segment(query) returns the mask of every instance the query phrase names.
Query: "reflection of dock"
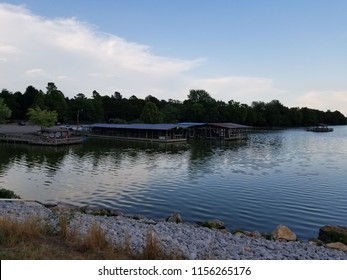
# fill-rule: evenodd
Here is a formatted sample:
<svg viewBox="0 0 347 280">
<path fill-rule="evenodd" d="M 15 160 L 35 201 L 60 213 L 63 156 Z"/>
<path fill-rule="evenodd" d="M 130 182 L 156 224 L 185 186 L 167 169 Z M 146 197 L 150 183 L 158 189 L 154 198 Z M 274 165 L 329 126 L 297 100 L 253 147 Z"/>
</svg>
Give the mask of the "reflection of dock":
<svg viewBox="0 0 347 280">
<path fill-rule="evenodd" d="M 27 134 L 1 134 L 0 136 L 0 140 L 1 142 L 12 143 L 21 143 L 33 145 L 55 146 L 78 144 L 82 143 L 85 139 L 82 137 L 71 137 L 59 138 L 55 137 L 43 136 Z"/>
</svg>

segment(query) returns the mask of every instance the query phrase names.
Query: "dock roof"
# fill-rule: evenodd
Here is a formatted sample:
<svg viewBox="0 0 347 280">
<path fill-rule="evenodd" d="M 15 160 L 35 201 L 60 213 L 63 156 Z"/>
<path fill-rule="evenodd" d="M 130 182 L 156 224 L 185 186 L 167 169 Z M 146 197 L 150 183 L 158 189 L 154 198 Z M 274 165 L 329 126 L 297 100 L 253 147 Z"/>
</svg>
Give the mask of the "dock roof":
<svg viewBox="0 0 347 280">
<path fill-rule="evenodd" d="M 200 123 L 187 122 L 183 123 L 178 123 L 177 125 L 183 128 L 189 128 L 193 127 L 209 125 L 212 126 L 224 128 L 232 128 L 230 129 L 237 128 L 250 128 L 250 126 L 233 123 Z"/>
<path fill-rule="evenodd" d="M 183 123 L 171 124 L 143 124 L 139 123 L 135 124 L 105 124 L 103 123 L 93 124 L 88 127 L 93 128 L 126 129 L 149 130 L 165 130 L 163 131 L 179 128 L 187 129 L 189 128 L 203 126 L 208 125 L 217 127 L 234 129 L 241 128 L 250 128 L 250 126 L 243 125 L 234 123 L 201 123 L 185 122 L 181 122 Z"/>
<path fill-rule="evenodd" d="M 90 125 L 90 128 L 101 128 L 128 129 L 147 130 L 169 130 L 181 127 L 176 124 L 104 124 L 100 123 L 102 124 L 96 124 Z"/>
<path fill-rule="evenodd" d="M 233 123 L 209 123 L 209 125 L 225 128 L 250 128 L 250 126 L 244 125 Z"/>
</svg>

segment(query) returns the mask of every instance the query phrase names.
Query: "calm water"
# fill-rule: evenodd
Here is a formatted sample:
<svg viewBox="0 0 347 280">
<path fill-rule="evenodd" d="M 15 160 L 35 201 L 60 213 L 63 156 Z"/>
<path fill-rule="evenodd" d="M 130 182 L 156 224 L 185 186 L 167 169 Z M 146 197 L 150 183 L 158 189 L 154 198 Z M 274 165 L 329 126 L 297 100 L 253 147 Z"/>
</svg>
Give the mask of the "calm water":
<svg viewBox="0 0 347 280">
<path fill-rule="evenodd" d="M 174 211 L 181 212 L 184 220 L 193 222 L 214 218 L 222 219 L 230 229 L 256 230 L 270 232 L 279 224 L 286 224 L 302 239 L 317 237 L 319 227 L 328 224 L 347 225 L 347 127 L 335 127 L 334 133 L 315 133 L 302 130 L 291 130 L 252 134 L 246 141 L 225 143 L 205 142 L 174 145 L 112 141 L 88 140 L 84 145 L 57 148 L 26 146 L 0 143 L 0 187 L 4 187 L 12 190 L 23 198 L 34 199 L 46 202 L 51 201 L 60 201 L 82 205 L 88 205 L 117 208 L 127 213 L 141 214 L 154 218 L 162 218 Z"/>
</svg>

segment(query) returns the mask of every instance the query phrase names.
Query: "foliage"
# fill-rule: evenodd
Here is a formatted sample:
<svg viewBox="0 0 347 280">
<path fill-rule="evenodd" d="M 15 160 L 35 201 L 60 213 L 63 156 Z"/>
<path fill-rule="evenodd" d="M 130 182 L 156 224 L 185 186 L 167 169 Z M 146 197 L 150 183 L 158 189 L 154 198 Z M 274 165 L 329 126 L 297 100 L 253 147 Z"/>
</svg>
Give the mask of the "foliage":
<svg viewBox="0 0 347 280">
<path fill-rule="evenodd" d="M 57 120 L 57 113 L 54 111 L 52 111 L 42 110 L 38 107 L 34 108 L 29 108 L 27 114 L 30 122 L 36 125 L 42 126 L 41 127 L 41 128 L 45 128 L 53 126 Z"/>
<path fill-rule="evenodd" d="M 141 112 L 140 120 L 144 122 L 145 123 L 151 123 L 151 124 L 155 123 L 159 123 L 162 121 L 162 117 L 160 112 L 158 108 L 155 103 L 148 101 L 150 102 L 147 102 L 143 109 L 142 114 Z"/>
<path fill-rule="evenodd" d="M 209 94 L 209 93 L 204 90 L 190 90 L 189 94 L 188 95 L 188 100 L 192 102 L 193 103 L 209 103 L 214 101 L 214 100 Z"/>
<path fill-rule="evenodd" d="M 143 99 L 134 95 L 125 99 L 120 92 L 116 91 L 111 95 L 103 95 L 94 90 L 90 99 L 83 93 L 79 93 L 72 99 L 66 98 L 53 82 L 47 84 L 46 93 L 29 86 L 24 93 L 18 92 L 12 93 L 5 89 L 0 92 L 0 98 L 3 98 L 3 102 L 12 112 L 12 120 L 21 120 L 26 118 L 28 109 L 38 107 L 44 110 L 57 112 L 57 120 L 63 122 L 76 123 L 77 121 L 89 123 L 96 122 L 106 122 L 110 120 L 119 120 L 127 122 L 162 122 L 170 123 L 181 122 L 231 122 L 260 127 L 294 127 L 315 125 L 319 123 L 325 123 L 329 125 L 347 125 L 346 117 L 338 111 L 322 111 L 305 107 L 301 108 L 289 108 L 285 106 L 278 100 L 273 100 L 269 102 L 255 101 L 250 105 L 231 100 L 227 102 L 215 100 L 209 93 L 202 89 L 193 89 L 188 92 L 187 99 L 182 102 L 174 99 L 160 100 L 152 95 L 148 95 Z"/>
<path fill-rule="evenodd" d="M 68 121 L 67 120 L 68 106 L 65 99 L 64 94 L 59 90 L 58 89 L 54 83 L 50 82 L 49 82 L 46 89 L 47 91 L 45 97 L 45 101 L 46 109 L 50 111 L 53 111 L 57 112 L 57 120 L 59 116 L 59 121 L 64 122 Z"/>
<path fill-rule="evenodd" d="M 8 107 L 4 102 L 2 98 L 0 98 L 0 123 L 3 123 L 6 119 L 10 118 L 12 110 L 8 108 Z"/>
<path fill-rule="evenodd" d="M 161 112 L 163 117 L 163 121 L 166 123 L 177 123 L 179 119 L 180 113 L 179 108 L 172 104 L 168 103 L 162 108 Z"/>
<path fill-rule="evenodd" d="M 21 197 L 17 195 L 12 191 L 4 188 L 1 188 L 0 191 L 0 198 L 11 198 L 9 199 L 14 198 L 18 199 Z"/>
<path fill-rule="evenodd" d="M 93 119 L 98 120 L 96 121 L 101 121 L 104 117 L 104 111 L 102 98 L 100 94 L 96 91 L 94 89 L 93 94 L 92 104 L 93 114 Z"/>
</svg>

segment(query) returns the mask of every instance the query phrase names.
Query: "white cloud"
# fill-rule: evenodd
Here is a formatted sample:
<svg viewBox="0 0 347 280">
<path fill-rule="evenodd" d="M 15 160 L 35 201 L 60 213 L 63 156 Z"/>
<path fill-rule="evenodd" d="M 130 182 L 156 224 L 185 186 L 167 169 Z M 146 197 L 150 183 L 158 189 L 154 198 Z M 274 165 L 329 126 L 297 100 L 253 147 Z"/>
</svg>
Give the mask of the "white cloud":
<svg viewBox="0 0 347 280">
<path fill-rule="evenodd" d="M 41 76 L 45 76 L 45 73 L 43 69 L 37 68 L 36 69 L 32 69 L 28 70 L 25 72 L 27 76 L 34 77 Z"/>
<path fill-rule="evenodd" d="M 75 19 L 60 19 L 50 20 L 34 15 L 22 7 L 4 4 L 0 4 L 0 32 L 2 36 L 0 46 L 0 55 L 1 61 L 9 61 L 7 67 L 13 68 L 6 73 L 16 73 L 16 87 L 20 86 L 24 88 L 32 83 L 32 77 L 37 84 L 37 77 L 42 75 L 41 87 L 51 81 L 58 82 L 57 86 L 67 95 L 73 96 L 79 92 L 84 92 L 88 95 L 95 89 L 104 94 L 110 94 L 121 88 L 132 92 L 146 92 L 158 82 L 163 85 L 163 81 L 169 81 L 176 78 L 185 72 L 192 69 L 201 63 L 201 59 L 187 60 L 156 56 L 148 46 L 130 42 L 116 36 L 99 32 L 92 26 L 80 22 Z M 15 86 L 6 83 L 14 79 L 5 75 L 0 77 L 0 81 L 3 87 L 10 87 Z M 113 92 L 103 92 L 103 90 L 113 88 Z M 13 54 L 16 54 L 16 60 L 13 59 Z"/>
<path fill-rule="evenodd" d="M 192 88 L 199 88 L 204 89 L 210 93 L 215 99 L 227 101 L 233 99 L 233 100 L 245 103 L 249 103 L 253 101 L 270 101 L 274 99 L 279 99 L 280 101 L 286 91 L 284 91 L 276 88 L 272 79 L 267 78 L 253 77 L 231 76 L 224 77 L 213 78 L 203 79 L 198 79 L 194 80 L 191 84 Z"/>
<path fill-rule="evenodd" d="M 11 45 L 1 42 L 0 43 L 0 54 L 15 54 L 19 53 L 19 50 L 15 47 Z"/>
<path fill-rule="evenodd" d="M 314 108 L 319 109 L 324 111 L 329 110 L 333 111 L 337 110 L 347 116 L 347 90 L 324 90 L 322 91 L 316 90 L 306 92 L 297 99 L 297 104 L 301 104 L 295 106 Z"/>
</svg>

